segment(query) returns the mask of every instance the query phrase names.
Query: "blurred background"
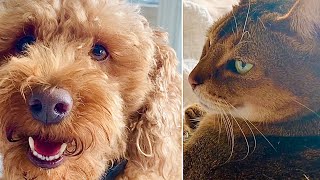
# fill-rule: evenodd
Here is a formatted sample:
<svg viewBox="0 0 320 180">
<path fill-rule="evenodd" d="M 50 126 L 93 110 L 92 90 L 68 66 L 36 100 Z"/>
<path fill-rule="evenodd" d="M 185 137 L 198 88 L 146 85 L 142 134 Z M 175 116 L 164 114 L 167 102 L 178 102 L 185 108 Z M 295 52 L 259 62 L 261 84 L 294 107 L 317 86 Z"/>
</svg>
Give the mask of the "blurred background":
<svg viewBox="0 0 320 180">
<path fill-rule="evenodd" d="M 3 158 L 1 154 L 0 155 L 0 180 L 2 177 L 3 171 L 3 167 L 2 162 Z"/>
<path fill-rule="evenodd" d="M 169 33 L 169 42 L 176 52 L 177 56 L 179 60 L 178 72 L 182 72 L 182 0 L 126 0 L 131 3 L 137 4 L 141 7 L 141 11 L 142 15 L 146 17 L 153 28 L 159 28 Z"/>
</svg>

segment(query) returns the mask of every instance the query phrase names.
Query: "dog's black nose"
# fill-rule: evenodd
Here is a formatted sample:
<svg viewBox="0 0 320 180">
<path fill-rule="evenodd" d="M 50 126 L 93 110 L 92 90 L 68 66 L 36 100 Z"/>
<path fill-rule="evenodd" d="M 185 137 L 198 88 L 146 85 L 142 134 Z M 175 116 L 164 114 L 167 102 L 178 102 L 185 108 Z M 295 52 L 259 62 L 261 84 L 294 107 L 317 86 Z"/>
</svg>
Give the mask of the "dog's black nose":
<svg viewBox="0 0 320 180">
<path fill-rule="evenodd" d="M 33 91 L 29 100 L 29 105 L 30 111 L 34 119 L 46 124 L 53 124 L 61 122 L 70 112 L 72 108 L 73 102 L 72 98 L 69 92 L 63 89 L 55 88 L 51 88 L 53 89 L 41 90 L 35 90 Z"/>
</svg>

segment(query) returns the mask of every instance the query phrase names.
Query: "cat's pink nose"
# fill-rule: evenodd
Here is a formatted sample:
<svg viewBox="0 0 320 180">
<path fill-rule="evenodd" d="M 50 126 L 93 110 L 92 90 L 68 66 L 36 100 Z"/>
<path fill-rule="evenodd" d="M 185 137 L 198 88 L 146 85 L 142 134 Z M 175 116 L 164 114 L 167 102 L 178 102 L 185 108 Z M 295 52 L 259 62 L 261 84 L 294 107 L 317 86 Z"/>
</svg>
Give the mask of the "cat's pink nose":
<svg viewBox="0 0 320 180">
<path fill-rule="evenodd" d="M 188 79 L 190 86 L 191 84 L 192 89 L 193 89 L 197 88 L 195 87 L 201 84 L 203 84 L 203 80 L 198 74 L 193 71 L 189 74 Z"/>
</svg>

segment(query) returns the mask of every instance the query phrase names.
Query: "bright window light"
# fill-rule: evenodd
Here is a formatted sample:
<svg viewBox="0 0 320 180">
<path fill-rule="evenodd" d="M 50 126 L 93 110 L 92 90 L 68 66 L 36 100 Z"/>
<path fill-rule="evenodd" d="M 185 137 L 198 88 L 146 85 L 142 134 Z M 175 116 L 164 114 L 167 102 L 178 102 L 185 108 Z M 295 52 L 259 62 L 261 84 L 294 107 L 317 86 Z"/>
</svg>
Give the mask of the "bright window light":
<svg viewBox="0 0 320 180">
<path fill-rule="evenodd" d="M 159 4 L 159 0 L 127 0 L 132 3 L 147 4 Z"/>
</svg>

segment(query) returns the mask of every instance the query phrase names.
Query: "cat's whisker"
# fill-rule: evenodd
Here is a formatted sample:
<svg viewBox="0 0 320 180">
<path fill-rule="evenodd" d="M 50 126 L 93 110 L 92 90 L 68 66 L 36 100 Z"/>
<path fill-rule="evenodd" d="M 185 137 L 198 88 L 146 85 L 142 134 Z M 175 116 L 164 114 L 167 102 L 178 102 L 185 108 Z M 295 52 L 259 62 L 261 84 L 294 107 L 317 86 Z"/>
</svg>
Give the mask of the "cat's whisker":
<svg viewBox="0 0 320 180">
<path fill-rule="evenodd" d="M 228 125 L 227 124 L 227 120 L 224 114 L 222 112 L 221 116 L 222 115 L 221 117 L 223 117 L 223 121 L 222 121 L 224 124 L 226 130 L 228 143 L 229 143 L 231 148 L 231 152 L 228 158 L 223 164 L 224 164 L 230 161 L 233 153 L 233 149 L 231 138 L 232 134 L 231 136 L 231 131 Z"/>
<path fill-rule="evenodd" d="M 240 41 L 242 42 L 238 41 L 240 42 L 236 45 L 239 45 L 245 43 L 250 43 L 254 42 L 249 40 L 247 41 Z"/>
<path fill-rule="evenodd" d="M 233 28 L 234 27 L 231 27 L 232 33 L 235 34 L 235 32 Z"/>
<path fill-rule="evenodd" d="M 233 119 L 236 123 L 240 130 L 246 142 L 247 148 L 247 152 L 245 156 L 241 159 L 239 160 L 243 160 L 247 158 L 250 153 L 250 146 L 247 138 L 246 137 L 246 136 L 240 125 L 235 117 L 231 114 L 230 114 Z"/>
<path fill-rule="evenodd" d="M 222 120 L 224 124 L 226 130 L 228 142 L 229 144 L 231 141 L 231 136 L 232 138 L 231 131 L 230 130 L 228 121 L 225 116 L 221 110 L 222 109 L 219 109 L 221 113 L 222 117 Z"/>
<path fill-rule="evenodd" d="M 310 180 L 310 178 L 305 174 L 302 175 L 307 179 L 305 180 Z"/>
<path fill-rule="evenodd" d="M 227 124 L 225 118 L 225 117 L 220 108 L 218 107 L 217 107 L 219 112 L 220 118 L 221 116 L 221 123 L 222 121 L 225 129 L 226 129 L 226 133 L 228 141 L 229 143 L 229 137 L 230 137 Z"/>
<path fill-rule="evenodd" d="M 258 134 L 262 134 L 261 135 L 268 143 L 276 152 L 277 150 L 276 149 L 272 144 L 262 132 L 249 120 L 241 115 L 242 114 L 239 114 L 244 121 L 249 123 L 260 133 Z M 231 105 L 234 109 L 235 108 L 236 111 L 238 109 L 236 108 L 235 107 Z"/>
<path fill-rule="evenodd" d="M 251 124 L 248 124 L 247 120 L 245 120 L 242 116 L 242 119 L 248 127 L 253 137 L 254 142 L 254 146 L 252 152 L 253 153 L 255 151 L 257 144 L 256 138 L 254 133 L 250 125 Z M 230 103 L 226 101 L 225 101 L 227 104 L 235 110 L 237 110 L 237 108 L 235 107 Z M 229 114 L 234 117 L 231 113 Z"/>
<path fill-rule="evenodd" d="M 232 9 L 232 14 L 234 19 L 236 30 L 237 35 L 239 32 L 237 22 L 237 20 L 233 10 Z"/>
<path fill-rule="evenodd" d="M 276 149 L 272 144 L 267 138 L 254 124 L 248 120 L 247 121 L 262 135 L 262 136 L 274 150 L 277 151 Z"/>
<path fill-rule="evenodd" d="M 218 139 L 218 144 L 220 141 L 222 129 L 222 124 L 220 124 L 224 122 L 223 121 L 222 117 L 221 112 L 217 115 L 219 115 L 219 119 L 218 120 L 219 124 L 219 128 Z"/>
<path fill-rule="evenodd" d="M 249 0 L 249 4 L 247 13 L 244 25 L 242 33 L 244 33 L 246 28 L 247 23 L 250 11 L 251 5 L 251 0 Z"/>
<path fill-rule="evenodd" d="M 313 113 L 318 117 L 320 118 L 320 115 L 313 110 L 302 103 L 298 102 L 300 101 L 294 100 L 293 101 L 297 103 L 303 107 L 307 109 Z"/>
<path fill-rule="evenodd" d="M 249 0 L 247 14 L 246 13 L 246 18 L 244 24 L 241 37 L 238 44 L 240 44 L 241 43 L 243 38 L 246 33 L 248 33 L 249 37 L 251 37 L 250 32 L 246 30 L 246 25 L 247 27 L 250 12 L 251 6 L 251 0 Z"/>
<path fill-rule="evenodd" d="M 232 149 L 234 149 L 234 135 L 233 124 L 233 120 L 232 122 L 226 113 L 223 109 L 222 107 L 221 109 L 227 121 L 230 132 L 230 138 L 231 142 L 230 142 L 232 146 Z"/>
<path fill-rule="evenodd" d="M 249 31 L 245 31 L 242 35 L 240 39 L 238 44 L 237 45 L 241 44 L 245 42 L 253 42 L 251 41 L 242 41 L 244 36 L 245 36 L 247 33 L 250 38 L 251 36 L 251 35 Z"/>
<path fill-rule="evenodd" d="M 266 27 L 264 23 L 263 22 L 259 16 L 258 18 L 259 22 L 260 22 L 265 30 L 266 30 Z"/>
<path fill-rule="evenodd" d="M 218 109 L 218 114 L 220 118 L 219 119 L 220 122 L 223 122 L 224 125 L 227 132 L 226 131 L 227 135 L 228 141 L 229 139 L 230 135 L 229 137 L 228 127 L 226 123 L 226 120 L 221 108 L 218 106 L 215 107 Z M 219 137 L 221 132 L 222 131 L 222 127 L 220 125 L 219 128 Z"/>
<path fill-rule="evenodd" d="M 192 118 L 194 119 L 189 119 L 189 121 L 196 122 L 200 122 L 202 120 L 199 118 Z"/>
<path fill-rule="evenodd" d="M 223 109 L 222 107 L 221 109 L 227 121 L 230 132 L 231 138 L 230 136 L 231 140 L 231 151 L 229 156 L 225 163 L 229 162 L 231 159 L 234 152 L 235 140 L 234 134 L 232 121 L 231 121 L 226 113 Z"/>
<path fill-rule="evenodd" d="M 260 133 L 258 134 L 262 134 L 261 135 L 268 143 L 275 151 L 277 151 L 275 147 L 273 145 L 263 133 L 250 121 L 249 120 L 245 120 L 248 122 Z"/>
</svg>

